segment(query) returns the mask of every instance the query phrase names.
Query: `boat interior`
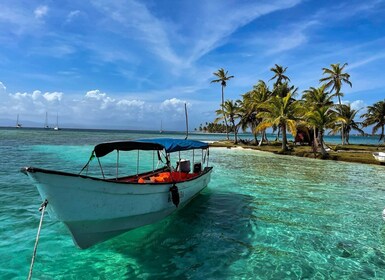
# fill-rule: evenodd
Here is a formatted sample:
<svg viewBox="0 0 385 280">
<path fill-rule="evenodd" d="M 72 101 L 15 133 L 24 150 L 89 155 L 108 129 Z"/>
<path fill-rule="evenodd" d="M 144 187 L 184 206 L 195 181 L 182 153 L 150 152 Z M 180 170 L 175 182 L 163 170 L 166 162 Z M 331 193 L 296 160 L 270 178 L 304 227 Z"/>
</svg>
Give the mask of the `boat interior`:
<svg viewBox="0 0 385 280">
<path fill-rule="evenodd" d="M 152 184 L 161 183 L 171 183 L 175 182 L 175 183 L 184 181 L 192 179 L 200 175 L 202 171 L 201 163 L 195 163 L 191 173 L 189 163 L 188 161 L 185 165 L 178 165 L 177 163 L 177 168 L 170 171 L 169 167 L 164 167 L 150 172 L 128 176 L 111 179 L 111 181 L 126 183 L 136 183 L 143 184 L 154 183 Z"/>
</svg>

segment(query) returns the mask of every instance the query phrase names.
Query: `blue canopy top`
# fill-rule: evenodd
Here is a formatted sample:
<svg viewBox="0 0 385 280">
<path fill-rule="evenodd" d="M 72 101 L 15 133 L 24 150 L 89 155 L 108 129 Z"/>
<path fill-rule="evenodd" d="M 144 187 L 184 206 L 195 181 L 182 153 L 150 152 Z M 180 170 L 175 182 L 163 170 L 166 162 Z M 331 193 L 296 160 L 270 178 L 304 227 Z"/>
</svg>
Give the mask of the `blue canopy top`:
<svg viewBox="0 0 385 280">
<path fill-rule="evenodd" d="M 141 139 L 130 141 L 117 141 L 102 143 L 95 146 L 94 151 L 96 157 L 102 157 L 106 155 L 115 150 L 129 151 L 132 150 L 164 150 L 168 153 L 196 149 L 206 149 L 209 147 L 208 143 L 203 142 L 195 140 L 189 140 L 169 138 L 156 138 L 154 139 Z"/>
<path fill-rule="evenodd" d="M 160 145 L 164 147 L 165 151 L 168 153 L 187 150 L 198 149 L 206 149 L 209 147 L 208 143 L 203 142 L 195 140 L 173 139 L 175 138 L 156 138 L 154 139 L 145 139 L 137 140 L 137 142 L 150 143 L 155 143 Z"/>
</svg>

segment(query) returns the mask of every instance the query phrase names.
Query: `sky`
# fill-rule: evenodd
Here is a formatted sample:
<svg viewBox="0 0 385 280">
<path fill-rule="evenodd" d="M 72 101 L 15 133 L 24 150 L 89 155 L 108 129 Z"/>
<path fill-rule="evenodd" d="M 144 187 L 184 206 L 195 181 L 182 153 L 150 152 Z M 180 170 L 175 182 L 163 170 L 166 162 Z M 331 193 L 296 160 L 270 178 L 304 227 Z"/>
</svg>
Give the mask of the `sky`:
<svg viewBox="0 0 385 280">
<path fill-rule="evenodd" d="M 184 131 L 185 127 L 184 104 L 187 104 L 190 130 L 215 119 L 221 100 L 221 88 L 219 83 L 209 83 L 216 77 L 212 74 L 222 67 L 235 77 L 227 82 L 224 99 L 238 100 L 260 80 L 273 85 L 271 68 L 276 64 L 287 67 L 286 73 L 294 86 L 298 87 L 299 99 L 306 88 L 320 86 L 319 79 L 323 77 L 322 69 L 336 63 L 344 64 L 353 86 L 343 85 L 343 101 L 364 114 L 366 106 L 385 99 L 385 60 L 385 0 L 253 0 L 104 0 L 61 1 L 47 0 L 2 0 L 0 6 L 0 126 L 16 126 L 17 115 L 22 126 L 44 127 L 47 112 L 49 125 L 54 126 L 58 114 L 60 127 L 77 128 L 127 129 L 159 130 L 161 123 L 164 130 Z"/>
</svg>

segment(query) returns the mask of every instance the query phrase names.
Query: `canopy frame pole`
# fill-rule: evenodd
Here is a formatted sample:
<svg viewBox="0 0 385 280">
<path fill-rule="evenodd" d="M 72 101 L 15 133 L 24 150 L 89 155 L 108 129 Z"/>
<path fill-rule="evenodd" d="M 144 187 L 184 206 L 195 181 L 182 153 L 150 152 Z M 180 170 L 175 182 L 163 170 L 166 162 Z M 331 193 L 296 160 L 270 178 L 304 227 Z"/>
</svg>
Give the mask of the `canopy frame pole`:
<svg viewBox="0 0 385 280">
<path fill-rule="evenodd" d="M 206 167 L 208 167 L 209 163 L 209 157 L 210 155 L 209 148 L 207 148 L 207 162 Z"/>
<path fill-rule="evenodd" d="M 105 177 L 103 169 L 101 164 L 100 159 L 101 158 L 97 157 L 99 165 L 102 175 L 103 179 L 105 179 Z"/>
<path fill-rule="evenodd" d="M 119 175 L 119 162 L 120 154 L 118 149 L 117 152 L 117 157 L 116 172 L 116 179 L 118 179 Z"/>
<path fill-rule="evenodd" d="M 137 150 L 137 175 L 139 175 L 139 158 L 140 160 L 139 154 L 139 150 Z"/>
</svg>

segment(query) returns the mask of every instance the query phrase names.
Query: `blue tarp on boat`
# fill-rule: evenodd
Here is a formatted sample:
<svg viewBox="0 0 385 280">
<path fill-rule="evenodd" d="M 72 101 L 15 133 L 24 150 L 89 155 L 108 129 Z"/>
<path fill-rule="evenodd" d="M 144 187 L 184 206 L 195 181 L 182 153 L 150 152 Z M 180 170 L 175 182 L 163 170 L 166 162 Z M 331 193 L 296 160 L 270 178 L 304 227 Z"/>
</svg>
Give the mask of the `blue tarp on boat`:
<svg viewBox="0 0 385 280">
<path fill-rule="evenodd" d="M 163 146 L 167 153 L 196 149 L 206 149 L 209 147 L 208 143 L 203 142 L 195 140 L 173 139 L 175 138 L 156 138 L 154 139 L 145 139 L 137 140 L 137 142 L 154 143 L 158 144 L 162 146 Z"/>
<path fill-rule="evenodd" d="M 117 141 L 102 143 L 95 146 L 94 151 L 96 157 L 102 157 L 106 155 L 115 150 L 127 151 L 134 150 L 164 150 L 168 153 L 196 149 L 206 149 L 209 147 L 208 143 L 203 142 L 195 140 L 189 140 L 169 138 L 156 138 L 150 139 L 142 139 L 130 141 Z"/>
</svg>

